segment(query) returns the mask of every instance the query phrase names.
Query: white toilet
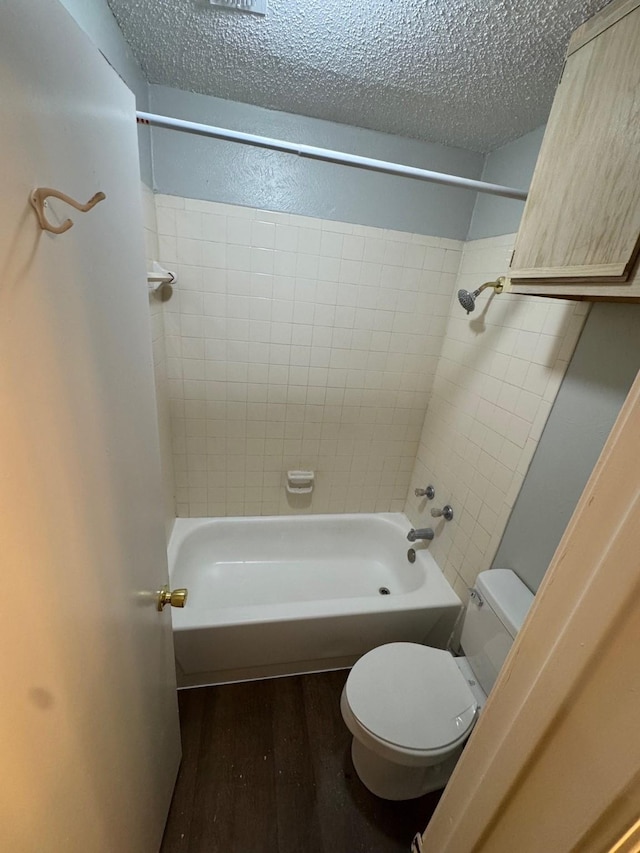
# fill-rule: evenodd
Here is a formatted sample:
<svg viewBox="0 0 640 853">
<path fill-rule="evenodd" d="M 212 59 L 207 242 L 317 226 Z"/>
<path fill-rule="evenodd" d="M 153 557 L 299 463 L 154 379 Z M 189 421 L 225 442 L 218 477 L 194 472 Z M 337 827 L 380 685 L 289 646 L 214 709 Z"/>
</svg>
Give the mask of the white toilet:
<svg viewBox="0 0 640 853">
<path fill-rule="evenodd" d="M 467 608 L 460 640 L 465 657 L 454 657 L 450 652 L 414 643 L 399 642 L 383 645 L 369 652 L 357 661 L 348 678 L 341 697 L 341 711 L 346 724 L 353 736 L 352 755 L 354 766 L 362 782 L 374 795 L 391 800 L 413 799 L 446 784 L 481 709 L 533 600 L 533 595 L 511 570 L 497 569 L 480 573 Z"/>
</svg>

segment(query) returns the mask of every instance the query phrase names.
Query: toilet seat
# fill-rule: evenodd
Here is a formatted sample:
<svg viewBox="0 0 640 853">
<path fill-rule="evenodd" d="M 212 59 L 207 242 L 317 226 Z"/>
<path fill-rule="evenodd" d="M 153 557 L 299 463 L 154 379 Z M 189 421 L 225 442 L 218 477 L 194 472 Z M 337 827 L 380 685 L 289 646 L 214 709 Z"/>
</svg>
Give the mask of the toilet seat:
<svg viewBox="0 0 640 853">
<path fill-rule="evenodd" d="M 345 697 L 356 721 L 375 738 L 403 751 L 431 753 L 454 747 L 465 740 L 475 721 L 477 709 L 477 702 L 469 686 L 449 652 L 413 643 L 402 642 L 383 645 L 364 655 L 354 666 L 345 684 Z"/>
</svg>

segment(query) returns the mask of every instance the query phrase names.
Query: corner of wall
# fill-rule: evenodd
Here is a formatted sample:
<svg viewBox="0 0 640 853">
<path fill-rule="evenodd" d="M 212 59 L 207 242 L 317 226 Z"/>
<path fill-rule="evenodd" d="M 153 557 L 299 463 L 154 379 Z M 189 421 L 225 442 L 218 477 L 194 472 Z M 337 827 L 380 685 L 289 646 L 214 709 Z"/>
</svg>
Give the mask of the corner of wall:
<svg viewBox="0 0 640 853">
<path fill-rule="evenodd" d="M 163 303 L 150 296 L 149 305 L 151 324 L 153 361 L 160 449 L 160 460 L 162 477 L 165 530 L 166 539 L 168 544 L 175 519 L 175 479 L 172 448 L 170 404 L 168 390 L 167 367 Z M 141 186 L 143 205 L 145 244 L 147 263 L 158 260 L 159 254 L 157 216 L 154 193 L 144 182 Z"/>
<path fill-rule="evenodd" d="M 106 0 L 59 0 L 135 96 L 137 107 L 144 110 L 148 109 L 149 97 L 149 85 L 138 62 L 126 41 L 114 16 Z M 149 128 L 138 127 L 141 180 L 150 187 L 153 183 L 151 141 Z"/>
<path fill-rule="evenodd" d="M 529 187 L 544 134 L 545 124 L 538 128 L 486 155 L 482 171 L 482 180 L 496 183 L 525 188 Z M 516 232 L 524 209 L 524 202 L 477 193 L 466 240 L 472 240 L 497 236 Z"/>
</svg>

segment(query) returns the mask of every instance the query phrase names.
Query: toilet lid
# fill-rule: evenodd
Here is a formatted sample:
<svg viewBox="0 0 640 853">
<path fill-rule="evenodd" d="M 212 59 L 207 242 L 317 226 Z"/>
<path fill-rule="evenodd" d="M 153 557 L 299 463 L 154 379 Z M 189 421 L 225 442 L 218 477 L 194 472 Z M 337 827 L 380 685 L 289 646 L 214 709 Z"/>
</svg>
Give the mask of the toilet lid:
<svg viewBox="0 0 640 853">
<path fill-rule="evenodd" d="M 391 643 L 379 647 L 366 654 L 356 662 L 346 682 L 346 695 L 351 711 L 362 725 L 379 738 L 405 749 L 434 750 L 446 747 L 463 737 L 470 729 L 475 719 L 477 704 L 469 686 L 458 668 L 452 655 L 445 651 L 412 643 Z"/>
</svg>

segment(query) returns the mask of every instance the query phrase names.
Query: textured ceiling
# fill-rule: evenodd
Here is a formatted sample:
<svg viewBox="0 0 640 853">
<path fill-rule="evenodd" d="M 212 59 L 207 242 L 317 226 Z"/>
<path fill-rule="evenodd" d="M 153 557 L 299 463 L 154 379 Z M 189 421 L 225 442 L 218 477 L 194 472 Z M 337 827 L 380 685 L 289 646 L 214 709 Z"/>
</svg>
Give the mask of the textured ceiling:
<svg viewBox="0 0 640 853">
<path fill-rule="evenodd" d="M 212 7 L 204 0 L 107 0 L 150 82 L 270 108 L 484 152 L 499 146 L 542 124 L 547 118 L 570 33 L 591 14 L 606 5 L 607 0 L 296 0 L 269 0 L 267 17 Z"/>
</svg>

